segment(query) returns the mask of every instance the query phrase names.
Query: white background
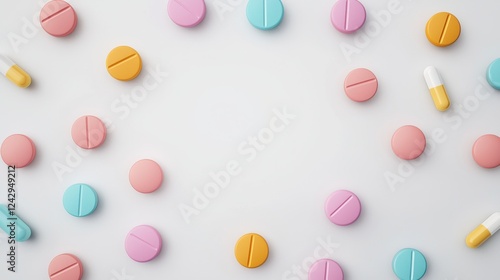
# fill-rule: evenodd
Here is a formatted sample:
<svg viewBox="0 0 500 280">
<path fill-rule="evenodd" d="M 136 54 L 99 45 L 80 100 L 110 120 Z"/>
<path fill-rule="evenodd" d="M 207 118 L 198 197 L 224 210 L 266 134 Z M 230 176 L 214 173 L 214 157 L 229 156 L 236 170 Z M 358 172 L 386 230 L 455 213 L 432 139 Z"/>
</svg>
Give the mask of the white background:
<svg viewBox="0 0 500 280">
<path fill-rule="evenodd" d="M 66 38 L 55 38 L 26 22 L 38 17 L 40 1 L 0 1 L 0 53 L 9 56 L 33 76 L 33 85 L 23 90 L 0 78 L 0 140 L 16 132 L 30 136 L 37 146 L 37 157 L 29 167 L 18 170 L 18 215 L 32 227 L 33 237 L 18 246 L 17 274 L 7 272 L 7 263 L 0 263 L 0 279 L 48 279 L 47 266 L 53 257 L 64 252 L 76 254 L 84 263 L 86 280 L 213 279 L 306 279 L 293 274 L 292 266 L 308 267 L 322 241 L 330 240 L 336 246 L 328 255 L 343 267 L 346 279 L 397 279 L 390 266 L 395 252 L 408 246 L 419 250 L 428 258 L 428 271 L 424 279 L 455 280 L 497 279 L 500 256 L 500 237 L 494 236 L 477 250 L 466 247 L 464 240 L 467 234 L 500 207 L 499 169 L 487 170 L 479 167 L 470 156 L 473 142 L 484 133 L 500 134 L 500 94 L 483 82 L 488 64 L 499 56 L 499 1 L 405 0 L 363 0 L 369 15 L 365 27 L 350 36 L 337 32 L 330 23 L 329 14 L 334 1 L 285 1 L 285 19 L 277 29 L 265 32 L 253 28 L 245 17 L 245 0 L 207 0 L 207 17 L 196 29 L 179 28 L 168 18 L 165 0 L 129 1 L 70 1 L 80 18 L 75 32 Z M 165 245 L 158 258 L 148 263 L 136 263 L 126 255 L 123 242 L 128 231 L 138 224 L 149 224 L 159 229 Z M 85 114 L 97 115 L 111 125 L 105 145 L 82 156 L 70 136 L 72 121 Z M 325 216 L 322 205 L 329 194 L 338 189 L 349 189 L 358 195 L 364 208 L 358 222 L 346 227 L 335 226 Z M 239 162 L 240 172 L 199 214 L 191 216 L 188 225 L 179 210 L 181 204 L 191 205 L 196 192 L 212 181 L 209 172 L 219 172 L 231 161 Z M 390 140 L 394 130 L 405 124 L 418 125 L 426 135 L 431 146 L 421 158 L 408 164 L 398 159 L 391 151 Z M 114 80 L 106 71 L 105 60 L 109 51 L 120 44 L 134 47 L 142 55 L 144 68 L 139 78 L 127 83 Z M 457 43 L 447 48 L 437 48 L 428 42 L 423 31 L 428 18 L 440 11 L 450 11 L 460 19 L 463 31 Z M 252 270 L 241 267 L 234 258 L 233 247 L 239 236 L 254 231 L 267 238 L 271 256 L 263 266 Z M 100 204 L 94 215 L 75 219 L 64 211 L 61 198 L 66 187 L 81 182 L 92 185 L 99 194 Z M 164 168 L 165 182 L 157 192 L 146 195 L 136 192 L 128 183 L 128 171 L 134 162 L 143 158 L 153 158 Z M 358 67 L 370 68 L 379 79 L 379 91 L 371 101 L 361 104 L 350 101 L 343 92 L 343 80 L 349 71 Z M 284 108 L 296 117 L 253 158 L 238 151 L 239 146 L 268 126 L 276 111 Z M 424 67 L 434 64 L 443 76 L 453 107 L 443 114 L 435 109 L 422 75 Z M 121 101 L 134 96 L 145 81 L 152 82 L 148 69 L 158 68 L 169 75 L 130 108 Z M 374 14 L 386 9 L 393 4 L 398 10 L 380 26 Z M 0 173 L 0 202 L 6 202 L 6 165 Z M 7 255 L 5 234 L 0 237 L 0 254 Z M 358 48 L 352 55 L 344 55 L 340 47 Z M 58 177 L 53 167 L 65 165 L 67 171 Z M 385 175 L 400 176 L 401 181 L 389 183 Z M 443 134 L 439 143 L 432 139 L 435 132 Z M 481 101 L 473 94 L 490 94 Z"/>
</svg>

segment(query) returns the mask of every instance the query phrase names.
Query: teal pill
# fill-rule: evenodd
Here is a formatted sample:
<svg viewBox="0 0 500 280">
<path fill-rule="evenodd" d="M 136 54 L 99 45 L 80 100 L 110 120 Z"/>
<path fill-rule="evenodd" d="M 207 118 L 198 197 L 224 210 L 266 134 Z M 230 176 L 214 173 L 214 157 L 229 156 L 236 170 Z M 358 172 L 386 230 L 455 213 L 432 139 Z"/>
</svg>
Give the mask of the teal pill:
<svg viewBox="0 0 500 280">
<path fill-rule="evenodd" d="M 249 0 L 247 5 L 246 12 L 247 18 L 252 25 L 257 28 L 263 30 L 267 30 L 272 29 L 278 26 L 281 22 L 283 18 L 284 12 L 284 8 L 281 0 Z"/>
<path fill-rule="evenodd" d="M 29 239 L 31 235 L 31 230 L 29 226 L 23 221 L 15 215 L 10 215 L 10 211 L 8 209 L 6 205 L 0 205 L 0 228 L 6 232 L 9 237 L 13 236 L 14 240 L 21 242 L 25 241 Z M 14 223 L 14 225 L 11 224 Z"/>
<path fill-rule="evenodd" d="M 64 194 L 63 200 L 63 204 L 66 211 L 73 216 L 78 217 L 83 217 L 89 215 L 94 212 L 97 207 L 98 203 L 98 196 L 96 192 L 89 185 L 85 184 L 74 184 L 67 189 Z"/>
<path fill-rule="evenodd" d="M 400 280 L 418 280 L 422 278 L 426 272 L 427 268 L 427 263 L 425 258 L 423 254 L 417 250 L 409 248 L 407 248 L 399 251 L 395 256 L 393 260 L 393 270 L 394 272 Z"/>
<path fill-rule="evenodd" d="M 495 60 L 489 65 L 487 72 L 487 80 L 490 85 L 497 90 L 500 90 L 500 58 Z"/>
</svg>

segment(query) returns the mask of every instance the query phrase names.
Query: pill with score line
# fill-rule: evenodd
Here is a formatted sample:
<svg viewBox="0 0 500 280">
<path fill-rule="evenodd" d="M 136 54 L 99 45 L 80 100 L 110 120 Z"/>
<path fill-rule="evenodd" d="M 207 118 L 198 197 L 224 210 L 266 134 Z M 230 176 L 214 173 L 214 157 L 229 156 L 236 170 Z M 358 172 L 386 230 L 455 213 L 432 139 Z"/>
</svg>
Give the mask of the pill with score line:
<svg viewBox="0 0 500 280">
<path fill-rule="evenodd" d="M 310 268 L 308 274 L 308 280 L 343 280 L 344 278 L 343 270 L 338 263 L 330 259 L 320 259 L 313 264 Z"/>
<path fill-rule="evenodd" d="M 426 25 L 426 31 L 425 29 L 427 39 L 434 45 L 440 47 L 444 47 L 448 46 L 452 44 L 459 38 L 461 31 L 461 26 L 459 21 L 456 16 L 450 13 L 446 12 L 441 12 L 432 16 L 428 21 Z"/>
<path fill-rule="evenodd" d="M 246 11 L 246 15 L 248 20 L 255 28 L 263 30 L 269 30 L 275 28 L 282 22 L 284 14 L 284 7 L 281 0 L 249 0 L 247 4 Z"/>
<path fill-rule="evenodd" d="M 29 226 L 14 213 L 14 211 L 11 212 L 6 205 L 0 204 L 0 227 L 8 236 L 12 236 L 17 241 L 22 242 L 28 240 L 31 236 L 31 230 Z"/>
<path fill-rule="evenodd" d="M 401 280 L 418 280 L 422 278 L 425 274 L 427 270 L 427 262 L 423 254 L 419 251 L 415 249 L 410 248 L 406 248 L 399 251 L 395 256 L 393 260 L 393 270 L 397 277 Z"/>
<path fill-rule="evenodd" d="M 434 66 L 428 66 L 424 71 L 424 77 L 432 98 L 435 106 L 439 111 L 446 111 L 450 106 L 450 101 L 449 99 L 441 77 L 437 70 Z"/>
<path fill-rule="evenodd" d="M 269 248 L 267 242 L 261 235 L 254 233 L 249 233 L 242 236 L 236 243 L 234 251 L 236 259 L 241 265 L 247 268 L 256 268 L 260 266 L 265 263 L 268 257 L 269 253 Z"/>
<path fill-rule="evenodd" d="M 91 149 L 96 148 L 103 144 L 106 138 L 107 132 L 106 126 L 104 124 L 99 118 L 90 115 L 86 115 L 79 118 L 75 121 L 72 127 L 71 132 L 72 138 L 75 143 L 80 147 L 84 149 Z"/>
<path fill-rule="evenodd" d="M 52 280 L 80 280 L 83 276 L 84 269 L 82 263 L 79 258 L 74 255 L 65 253 L 66 254 L 61 254 L 53 258 L 49 265 L 48 270 L 49 278 Z"/>
<path fill-rule="evenodd" d="M 36 155 L 36 148 L 33 141 L 29 137 L 25 135 L 19 134 L 13 134 L 6 138 L 2 143 L 0 151 L 2 159 L 6 164 L 14 167 L 19 168 L 25 167 L 32 163 Z"/>
<path fill-rule="evenodd" d="M 109 74 L 114 78 L 121 81 L 128 81 L 133 79 L 137 77 L 140 73 L 142 69 L 142 60 L 138 52 L 134 49 L 128 46 L 119 46 L 110 51 L 107 57 L 106 62 L 106 66 Z"/>
<path fill-rule="evenodd" d="M 346 226 L 351 224 L 356 221 L 359 217 L 361 212 L 361 204 L 359 198 L 353 193 L 349 191 L 345 190 L 339 190 L 332 193 L 326 200 L 324 209 L 326 215 L 331 222 L 337 225 L 342 226 Z"/>
<path fill-rule="evenodd" d="M 352 33 L 356 31 L 361 28 L 364 24 L 366 19 L 366 11 L 363 5 L 360 1 L 356 0 L 338 0 L 332 8 L 330 17 L 333 25 L 337 30 L 343 33 Z"/>
<path fill-rule="evenodd" d="M 158 256 L 163 246 L 163 242 L 160 233 L 156 229 L 151 226 L 147 225 L 139 225 L 141 226 L 134 227 L 128 234 L 125 241 L 125 248 L 126 252 L 131 259 L 138 262 L 147 262 L 152 260 Z"/>
<path fill-rule="evenodd" d="M 77 25 L 78 20 L 77 15 L 75 11 L 71 5 L 64 1 L 60 0 L 54 0 L 46 3 L 43 7 L 40 13 L 40 23 L 43 29 L 49 34 L 56 37 L 63 37 L 68 35 L 72 33 L 75 29 Z"/>
<path fill-rule="evenodd" d="M 27 73 L 10 59 L 6 56 L 0 55 L 0 72 L 13 83 L 18 86 L 22 88 L 28 87 L 31 83 L 31 76 Z"/>
<path fill-rule="evenodd" d="M 492 134 L 487 134 L 478 138 L 473 145 L 472 154 L 475 161 L 478 165 L 484 168 L 494 168 L 500 166 L 500 137 Z"/>
<path fill-rule="evenodd" d="M 167 11 L 169 16 L 174 23 L 180 26 L 185 27 L 193 27 L 198 25 L 204 20 L 206 12 L 206 6 L 204 0 L 169 0 L 167 7 Z"/>
<path fill-rule="evenodd" d="M 66 211 L 71 215 L 77 217 L 84 217 L 89 215 L 94 212 L 98 205 L 98 196 L 95 190 L 87 184 L 83 184 L 79 183 L 70 186 L 65 192 L 63 198 L 63 205 Z"/>
<path fill-rule="evenodd" d="M 378 81 L 376 77 L 373 72 L 367 69 L 363 68 L 358 68 L 351 71 L 346 77 L 344 81 L 344 90 L 346 95 L 352 100 L 358 102 L 362 102 L 366 101 L 370 99 L 376 94 L 378 87 Z"/>
<path fill-rule="evenodd" d="M 480 225 L 471 232 L 466 238 L 466 245 L 471 248 L 476 248 L 483 244 L 487 240 L 500 229 L 500 212 L 496 212 L 491 215 Z"/>
</svg>

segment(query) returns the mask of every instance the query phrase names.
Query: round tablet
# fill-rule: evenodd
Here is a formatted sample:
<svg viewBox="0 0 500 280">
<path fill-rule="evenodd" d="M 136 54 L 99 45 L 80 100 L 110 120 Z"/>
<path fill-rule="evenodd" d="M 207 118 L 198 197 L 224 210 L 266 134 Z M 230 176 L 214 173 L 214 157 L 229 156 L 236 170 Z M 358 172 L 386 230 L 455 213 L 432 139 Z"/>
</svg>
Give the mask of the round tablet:
<svg viewBox="0 0 500 280">
<path fill-rule="evenodd" d="M 128 81 L 133 79 L 137 77 L 140 73 L 142 69 L 142 61 L 140 56 L 136 50 L 128 46 L 120 46 L 113 49 L 108 55 L 106 61 L 106 66 L 108 71 L 111 76 L 118 80 L 124 81 Z"/>
<path fill-rule="evenodd" d="M 247 4 L 246 11 L 246 15 L 248 20 L 255 28 L 263 30 L 267 30 L 272 29 L 278 26 L 281 22 L 283 18 L 284 14 L 284 8 L 281 0 L 249 0 Z"/>
<path fill-rule="evenodd" d="M 364 24 L 366 19 L 366 11 L 362 3 L 356 0 L 338 0 L 334 5 L 331 11 L 331 21 L 334 27 L 339 31 L 343 33 L 352 33 L 356 31 L 361 28 Z"/>
<path fill-rule="evenodd" d="M 47 2 L 43 7 L 40 13 L 40 22 L 43 29 L 49 34 L 56 37 L 63 37 L 68 35 L 73 32 L 77 25 L 77 16 L 72 6 L 66 2 L 61 0 L 56 0 Z"/>
<path fill-rule="evenodd" d="M 53 258 L 49 265 L 48 272 L 49 276 L 51 280 L 80 280 L 83 275 L 83 266 L 80 260 L 75 256 L 71 254 L 62 254 Z"/>
<path fill-rule="evenodd" d="M 425 136 L 422 131 L 418 128 L 409 124 L 398 129 L 394 134 L 392 138 L 392 149 L 395 154 L 400 158 L 406 160 L 411 160 L 417 158 L 424 152 L 426 145 L 426 140 Z"/>
<path fill-rule="evenodd" d="M 132 229 L 128 234 L 125 241 L 125 250 L 129 257 L 135 261 L 140 262 L 147 262 L 152 260 L 157 257 L 160 252 L 162 248 L 162 240 L 161 236 L 158 231 L 154 228 L 148 225 L 141 225 Z"/>
<path fill-rule="evenodd" d="M 260 266 L 265 263 L 268 257 L 269 252 L 269 248 L 267 243 L 265 239 L 260 235 L 255 233 L 249 233 L 242 236 L 237 242 L 235 246 L 235 256 L 237 261 L 243 266 L 249 268 L 255 268 Z"/>
<path fill-rule="evenodd" d="M 65 192 L 63 198 L 63 205 L 66 211 L 73 216 L 78 217 L 82 217 L 87 216 L 94 212 L 97 207 L 98 203 L 98 196 L 93 188 L 86 184 L 74 184 L 69 187 Z"/>
<path fill-rule="evenodd" d="M 197 25 L 203 21 L 205 17 L 206 11 L 206 6 L 204 0 L 169 0 L 168 4 L 167 9 L 168 14 L 172 21 L 176 24 L 183 27 L 193 27 Z"/>
<path fill-rule="evenodd" d="M 326 215 L 331 222 L 337 225 L 342 226 L 350 225 L 357 220 L 360 214 L 361 210 L 361 204 L 359 198 L 353 193 L 349 191 L 345 190 L 339 190 L 332 193 L 326 200 L 324 209 Z"/>
<path fill-rule="evenodd" d="M 489 65 L 489 66 L 487 70 L 487 80 L 491 87 L 492 86 L 495 90 L 500 90 L 500 58 L 495 60 Z"/>
<path fill-rule="evenodd" d="M 344 280 L 343 270 L 338 263 L 330 259 L 321 259 L 312 264 L 309 270 L 308 276 L 308 280 Z"/>
<path fill-rule="evenodd" d="M 426 272 L 427 268 L 427 263 L 425 258 L 423 254 L 417 250 L 409 248 L 407 248 L 399 251 L 395 256 L 393 260 L 393 270 L 397 277 L 401 280 L 418 280 L 422 278 Z"/>
<path fill-rule="evenodd" d="M 359 102 L 363 102 L 368 100 L 372 98 L 376 94 L 378 86 L 378 82 L 376 77 L 370 70 L 363 68 L 358 68 L 351 71 L 346 77 L 344 83 L 344 90 L 348 98 L 354 101 Z"/>
<path fill-rule="evenodd" d="M 14 166 L 17 168 L 21 168 L 26 166 L 30 164 L 34 159 L 36 154 L 36 149 L 34 144 L 32 140 L 28 137 L 24 135 L 20 134 L 15 134 L 6 138 L 2 144 L 0 153 L 3 160 L 7 165 Z"/>
<path fill-rule="evenodd" d="M 161 168 L 155 161 L 148 159 L 144 159 L 136 162 L 131 168 L 129 172 L 129 180 L 133 188 L 139 192 L 144 193 L 149 193 L 153 192 L 158 189 L 161 185 L 163 180 L 163 173 Z"/>
<path fill-rule="evenodd" d="M 479 166 L 486 168 L 494 168 L 500 165 L 500 137 L 491 134 L 487 134 L 482 136 L 477 139 L 473 146 L 472 153 L 474 159 Z"/>
<path fill-rule="evenodd" d="M 73 124 L 71 132 L 73 140 L 78 146 L 84 149 L 91 149 L 96 148 L 103 144 L 106 138 L 107 132 L 106 126 L 104 124 L 100 119 L 94 116 L 87 115 L 79 118 Z"/>
<path fill-rule="evenodd" d="M 428 21 L 426 27 L 426 35 L 428 40 L 434 45 L 440 47 L 444 47 L 448 46 L 452 44 L 459 38 L 461 31 L 461 26 L 459 21 L 453 14 L 446 12 L 441 12 L 432 16 Z"/>
</svg>

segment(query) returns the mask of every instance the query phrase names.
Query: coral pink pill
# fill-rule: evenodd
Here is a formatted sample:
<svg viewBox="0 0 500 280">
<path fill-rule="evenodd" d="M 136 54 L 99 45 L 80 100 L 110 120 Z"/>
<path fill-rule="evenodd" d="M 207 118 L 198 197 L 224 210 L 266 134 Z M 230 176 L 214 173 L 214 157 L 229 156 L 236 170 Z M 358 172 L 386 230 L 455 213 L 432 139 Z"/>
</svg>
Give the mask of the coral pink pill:
<svg viewBox="0 0 500 280">
<path fill-rule="evenodd" d="M 393 152 L 400 158 L 406 160 L 411 160 L 417 158 L 424 152 L 426 145 L 426 140 L 425 136 L 422 131 L 418 128 L 410 125 L 406 125 L 398 129 L 393 135 L 391 144 Z"/>
<path fill-rule="evenodd" d="M 343 270 L 338 263 L 330 259 L 321 259 L 317 261 L 310 267 L 308 275 L 308 280 L 344 280 Z"/>
<path fill-rule="evenodd" d="M 351 33 L 356 31 L 361 28 L 364 24 L 366 19 L 366 11 L 362 3 L 357 0 L 338 0 L 334 5 L 331 12 L 331 21 L 334 27 L 339 31 L 343 33 Z"/>
<path fill-rule="evenodd" d="M 49 276 L 51 280 L 80 280 L 83 275 L 83 267 L 81 262 L 76 256 L 69 254 L 62 254 L 57 256 L 50 262 L 48 270 Z"/>
<path fill-rule="evenodd" d="M 6 138 L 2 144 L 0 153 L 3 160 L 7 165 L 14 166 L 17 168 L 21 168 L 27 166 L 32 162 L 35 157 L 36 153 L 36 149 L 34 144 L 32 140 L 28 137 L 24 135 L 20 134 L 15 134 Z"/>
<path fill-rule="evenodd" d="M 486 168 L 494 168 L 500 165 L 500 137 L 491 134 L 487 134 L 482 136 L 477 139 L 473 146 L 472 154 L 474 159 L 479 166 Z"/>
<path fill-rule="evenodd" d="M 160 252 L 162 248 L 162 240 L 161 236 L 156 229 L 150 226 L 146 225 L 141 225 L 132 229 L 128 234 L 125 241 L 125 249 L 129 257 L 134 260 L 138 262 L 148 262 L 157 257 Z"/>
<path fill-rule="evenodd" d="M 339 190 L 331 194 L 326 201 L 325 206 L 325 212 L 326 216 L 330 219 L 330 221 L 337 225 L 344 226 L 351 224 L 358 219 L 361 211 L 361 204 L 359 198 L 353 193 L 349 191 L 345 190 Z"/>
<path fill-rule="evenodd" d="M 155 161 L 148 159 L 144 159 L 136 162 L 131 168 L 129 174 L 129 180 L 133 188 L 139 192 L 144 193 L 149 193 L 153 192 L 158 189 L 161 185 L 163 180 L 163 173 L 161 168 Z"/>
<path fill-rule="evenodd" d="M 51 1 L 45 4 L 41 11 L 40 16 L 40 22 L 43 29 L 49 34 L 56 37 L 63 37 L 68 35 L 73 32 L 77 25 L 77 16 L 74 10 L 71 5 L 64 1 L 60 0 L 54 0 L 56 1 Z"/>
<path fill-rule="evenodd" d="M 378 87 L 378 81 L 376 77 L 370 70 L 363 68 L 358 68 L 351 71 L 346 77 L 344 83 L 344 90 L 347 96 L 352 100 L 358 102 L 363 102 L 368 100 L 372 98 L 376 94 Z"/>
<path fill-rule="evenodd" d="M 197 25 L 202 22 L 205 17 L 206 11 L 206 6 L 204 0 L 169 0 L 167 8 L 168 14 L 172 21 L 178 25 L 184 27 L 193 27 Z"/>
<path fill-rule="evenodd" d="M 97 117 L 88 115 L 89 116 L 83 116 L 77 119 L 73 124 L 71 132 L 73 140 L 78 146 L 84 149 L 92 149 L 102 145 L 106 138 L 107 132 L 106 127 L 102 121 Z"/>
</svg>

